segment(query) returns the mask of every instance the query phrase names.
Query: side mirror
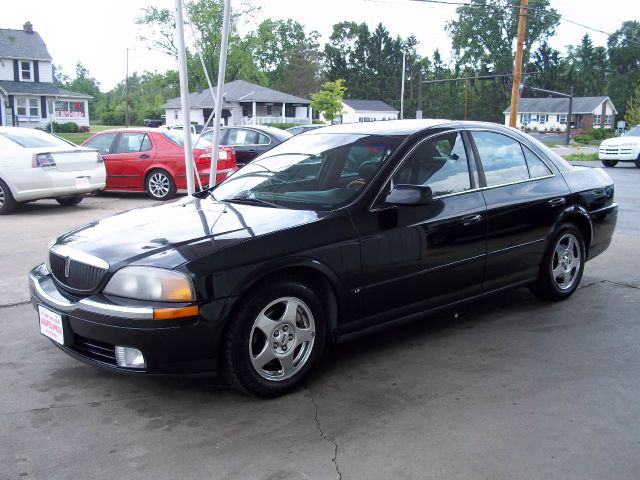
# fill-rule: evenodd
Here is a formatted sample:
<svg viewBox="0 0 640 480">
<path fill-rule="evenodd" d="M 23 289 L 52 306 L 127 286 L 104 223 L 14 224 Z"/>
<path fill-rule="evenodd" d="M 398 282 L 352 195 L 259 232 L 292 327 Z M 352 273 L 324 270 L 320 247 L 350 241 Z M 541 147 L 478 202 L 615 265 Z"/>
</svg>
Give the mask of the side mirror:
<svg viewBox="0 0 640 480">
<path fill-rule="evenodd" d="M 421 185 L 398 184 L 394 187 L 385 199 L 386 204 L 399 205 L 426 205 L 432 202 L 432 191 L 430 187 Z"/>
</svg>

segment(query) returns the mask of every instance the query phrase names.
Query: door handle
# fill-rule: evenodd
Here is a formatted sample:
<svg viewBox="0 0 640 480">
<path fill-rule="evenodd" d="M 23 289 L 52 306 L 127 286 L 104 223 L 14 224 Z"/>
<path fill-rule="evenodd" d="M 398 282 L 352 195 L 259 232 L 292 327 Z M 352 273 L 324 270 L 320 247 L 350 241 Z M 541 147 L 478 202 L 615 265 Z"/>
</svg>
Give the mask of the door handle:
<svg viewBox="0 0 640 480">
<path fill-rule="evenodd" d="M 482 221 L 482 215 L 471 215 L 462 218 L 462 222 L 464 226 L 466 226 L 478 223 Z"/>
<path fill-rule="evenodd" d="M 147 154 L 143 154 L 139 155 L 139 158 L 144 159 L 148 159 L 149 157 L 149 155 Z"/>
<path fill-rule="evenodd" d="M 555 198 L 548 201 L 549 205 L 553 206 L 551 207 L 556 207 L 564 205 L 566 203 L 566 199 L 561 197 L 559 198 Z"/>
</svg>

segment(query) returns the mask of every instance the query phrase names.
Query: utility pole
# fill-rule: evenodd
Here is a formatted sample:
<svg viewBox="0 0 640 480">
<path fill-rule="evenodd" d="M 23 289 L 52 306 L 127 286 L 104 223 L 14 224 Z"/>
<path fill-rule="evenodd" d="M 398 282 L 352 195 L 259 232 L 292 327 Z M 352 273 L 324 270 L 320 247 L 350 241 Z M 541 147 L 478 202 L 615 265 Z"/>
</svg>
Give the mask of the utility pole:
<svg viewBox="0 0 640 480">
<path fill-rule="evenodd" d="M 465 96 L 464 115 L 464 120 L 468 120 L 468 96 L 469 80 L 467 77 L 465 80 Z"/>
<path fill-rule="evenodd" d="M 418 109 L 416 113 L 416 117 L 417 119 L 421 119 L 422 118 L 423 110 L 423 90 L 422 71 L 422 67 L 420 66 L 418 73 L 419 78 L 418 85 Z"/>
<path fill-rule="evenodd" d="M 517 47 L 516 52 L 514 66 L 513 80 L 511 100 L 510 115 L 509 126 L 514 127 L 516 126 L 516 119 L 518 111 L 519 96 L 519 92 L 521 81 L 522 71 L 523 53 L 524 35 L 525 37 L 528 0 L 521 0 L 519 12 Z"/>
<path fill-rule="evenodd" d="M 400 110 L 400 119 L 404 119 L 404 100 L 405 78 L 405 67 L 406 55 L 406 51 L 403 50 L 402 65 L 402 80 L 401 89 Z"/>
</svg>

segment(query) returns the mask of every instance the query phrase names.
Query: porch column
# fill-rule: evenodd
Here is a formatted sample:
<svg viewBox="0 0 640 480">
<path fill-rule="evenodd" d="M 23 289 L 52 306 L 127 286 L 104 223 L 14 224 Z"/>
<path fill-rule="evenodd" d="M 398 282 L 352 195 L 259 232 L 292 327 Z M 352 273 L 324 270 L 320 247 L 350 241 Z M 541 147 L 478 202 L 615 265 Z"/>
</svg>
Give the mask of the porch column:
<svg viewBox="0 0 640 480">
<path fill-rule="evenodd" d="M 252 103 L 252 116 L 253 124 L 256 125 L 257 125 L 256 111 L 257 111 L 256 107 L 256 103 L 254 100 Z"/>
<path fill-rule="evenodd" d="M 281 114 L 282 119 L 282 123 L 285 123 L 285 111 L 286 105 L 284 102 L 282 105 L 282 110 Z"/>
<path fill-rule="evenodd" d="M 312 124 L 313 122 L 313 116 L 312 107 L 310 106 L 307 107 L 308 113 L 308 124 Z"/>
</svg>

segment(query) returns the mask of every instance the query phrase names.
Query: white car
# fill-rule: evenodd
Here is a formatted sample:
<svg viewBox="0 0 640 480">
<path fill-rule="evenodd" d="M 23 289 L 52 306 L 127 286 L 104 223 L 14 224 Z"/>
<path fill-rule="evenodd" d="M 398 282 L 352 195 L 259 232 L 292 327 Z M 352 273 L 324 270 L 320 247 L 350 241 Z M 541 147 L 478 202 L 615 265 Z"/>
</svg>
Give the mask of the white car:
<svg viewBox="0 0 640 480">
<path fill-rule="evenodd" d="M 640 169 L 640 125 L 634 127 L 622 136 L 604 140 L 599 147 L 598 155 L 604 166 L 609 167 L 613 167 L 620 161 L 634 161 L 636 165 Z"/>
<path fill-rule="evenodd" d="M 0 215 L 11 213 L 18 203 L 53 197 L 61 206 L 74 206 L 81 202 L 85 194 L 103 189 L 106 184 L 106 172 L 103 160 L 97 150 L 79 146 L 53 135 L 34 129 L 14 127 L 0 127 Z"/>
</svg>

